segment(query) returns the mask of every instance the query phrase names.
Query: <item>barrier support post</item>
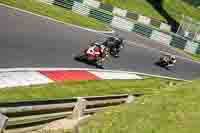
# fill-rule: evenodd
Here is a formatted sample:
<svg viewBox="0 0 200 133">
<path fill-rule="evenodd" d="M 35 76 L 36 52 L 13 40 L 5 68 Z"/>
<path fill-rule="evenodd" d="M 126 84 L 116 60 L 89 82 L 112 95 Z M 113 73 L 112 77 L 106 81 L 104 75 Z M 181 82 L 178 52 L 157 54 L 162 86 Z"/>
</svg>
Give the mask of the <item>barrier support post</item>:
<svg viewBox="0 0 200 133">
<path fill-rule="evenodd" d="M 8 121 L 8 117 L 0 113 L 0 133 L 3 133 L 6 127 Z"/>
</svg>

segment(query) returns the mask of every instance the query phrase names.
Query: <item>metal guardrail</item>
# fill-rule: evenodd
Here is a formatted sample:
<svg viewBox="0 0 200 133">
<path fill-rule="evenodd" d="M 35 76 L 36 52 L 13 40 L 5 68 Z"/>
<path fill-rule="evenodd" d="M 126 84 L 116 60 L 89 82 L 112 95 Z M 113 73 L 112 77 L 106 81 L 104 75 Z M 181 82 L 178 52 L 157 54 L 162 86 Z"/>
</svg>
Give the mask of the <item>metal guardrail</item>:
<svg viewBox="0 0 200 133">
<path fill-rule="evenodd" d="M 26 101 L 16 102 L 0 103 L 0 132 L 9 133 L 16 133 L 27 132 L 33 130 L 38 129 L 42 127 L 46 124 L 55 120 L 73 116 L 73 112 L 78 103 L 79 99 L 83 99 L 86 101 L 85 108 L 83 112 L 83 114 L 91 114 L 111 106 L 118 105 L 124 103 L 130 102 L 134 100 L 134 96 L 132 95 L 125 94 L 121 95 L 101 96 L 84 97 L 80 97 L 68 99 L 45 100 L 37 101 Z"/>
</svg>

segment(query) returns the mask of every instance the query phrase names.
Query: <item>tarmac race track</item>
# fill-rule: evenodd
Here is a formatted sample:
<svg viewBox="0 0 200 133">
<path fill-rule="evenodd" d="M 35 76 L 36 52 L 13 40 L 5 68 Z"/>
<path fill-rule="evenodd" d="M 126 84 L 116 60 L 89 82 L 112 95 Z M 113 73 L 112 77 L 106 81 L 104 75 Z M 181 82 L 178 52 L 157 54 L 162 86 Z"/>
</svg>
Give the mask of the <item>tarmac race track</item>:
<svg viewBox="0 0 200 133">
<path fill-rule="evenodd" d="M 58 23 L 36 16 L 11 9 L 1 6 L 0 7 L 0 68 L 30 67 L 60 67 L 91 68 L 95 68 L 95 67 L 76 61 L 73 57 L 86 47 L 92 42 L 97 40 L 101 41 L 105 39 L 105 35 L 88 31 Z M 191 61 L 180 58 L 177 61 L 177 65 L 171 71 L 159 67 L 153 64 L 160 58 L 160 52 L 146 48 L 141 47 L 136 45 L 129 44 L 122 50 L 120 59 L 111 58 L 104 67 L 107 69 L 124 70 L 140 72 L 151 74 L 174 77 L 178 78 L 191 79 L 195 78 L 200 77 L 200 63 L 196 63 Z M 138 36 L 131 33 L 125 33 L 130 35 L 132 40 L 128 40 L 130 41 L 141 42 L 141 36 L 139 41 Z M 147 44 L 145 45 L 155 43 L 147 40 L 142 42 Z M 172 54 L 175 51 L 171 50 Z M 170 53 L 170 50 L 166 51 Z"/>
</svg>

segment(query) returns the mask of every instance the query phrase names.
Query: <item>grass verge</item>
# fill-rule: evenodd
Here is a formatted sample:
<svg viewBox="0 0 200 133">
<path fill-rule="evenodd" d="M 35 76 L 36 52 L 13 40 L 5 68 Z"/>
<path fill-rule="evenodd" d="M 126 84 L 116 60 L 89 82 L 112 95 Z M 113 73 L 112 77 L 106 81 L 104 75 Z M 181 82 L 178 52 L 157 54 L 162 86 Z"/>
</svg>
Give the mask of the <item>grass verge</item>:
<svg viewBox="0 0 200 133">
<path fill-rule="evenodd" d="M 129 104 L 123 105 L 118 107 L 114 107 L 104 112 L 100 112 L 94 115 L 94 117 L 90 118 L 88 124 L 81 127 L 80 133 L 170 133 L 195 133 L 199 132 L 200 114 L 200 98 L 199 100 L 200 94 L 200 89 L 199 82 L 200 80 L 196 80 L 191 83 L 186 83 L 178 84 L 172 87 L 166 86 L 162 88 L 163 89 L 159 91 L 150 95 L 145 95 L 137 100 L 136 102 Z"/>
<path fill-rule="evenodd" d="M 60 21 L 77 25 L 94 29 L 99 30 L 109 30 L 109 29 L 106 25 L 106 24 L 100 22 L 95 19 L 84 16 L 82 16 L 69 10 L 64 9 L 64 8 L 53 5 L 51 5 L 39 2 L 35 0 L 0 0 L 0 4 L 1 3 L 18 8 L 25 10 L 41 15 L 50 17 Z"/>
<path fill-rule="evenodd" d="M 14 101 L 29 100 L 51 99 L 60 98 L 68 98 L 78 96 L 83 96 L 104 95 L 108 95 L 129 93 L 140 93 L 151 94 L 161 90 L 161 89 L 165 88 L 170 85 L 178 83 L 182 81 L 173 81 L 155 78 L 147 78 L 149 79 L 139 80 L 118 80 L 88 81 L 69 81 L 57 83 L 54 83 L 46 85 L 41 85 L 26 87 L 9 88 L 5 89 L 0 89 L 0 102 Z"/>
</svg>

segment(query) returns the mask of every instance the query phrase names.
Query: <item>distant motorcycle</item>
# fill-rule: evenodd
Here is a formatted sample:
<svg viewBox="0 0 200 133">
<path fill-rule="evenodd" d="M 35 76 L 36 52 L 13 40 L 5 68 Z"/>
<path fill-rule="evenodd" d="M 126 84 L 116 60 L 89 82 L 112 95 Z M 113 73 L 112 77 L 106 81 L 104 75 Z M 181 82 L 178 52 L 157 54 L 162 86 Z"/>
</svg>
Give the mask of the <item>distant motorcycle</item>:
<svg viewBox="0 0 200 133">
<path fill-rule="evenodd" d="M 175 66 L 176 61 L 175 56 L 167 55 L 165 55 L 161 57 L 160 58 L 159 60 L 156 64 L 167 69 L 169 69 L 174 66 Z"/>
</svg>

